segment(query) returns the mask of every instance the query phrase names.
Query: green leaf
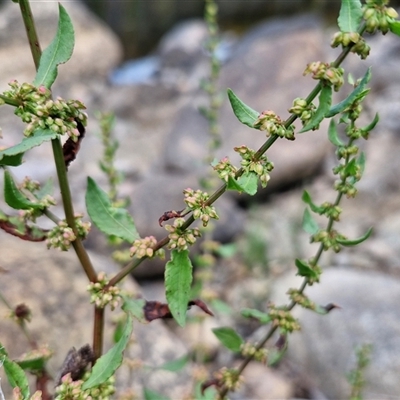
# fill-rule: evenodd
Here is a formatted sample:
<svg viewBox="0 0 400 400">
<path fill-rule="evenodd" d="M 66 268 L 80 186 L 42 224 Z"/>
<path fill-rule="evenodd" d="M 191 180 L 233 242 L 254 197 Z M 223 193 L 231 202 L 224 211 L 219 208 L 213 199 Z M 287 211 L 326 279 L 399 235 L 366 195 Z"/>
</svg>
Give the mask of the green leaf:
<svg viewBox="0 0 400 400">
<path fill-rule="evenodd" d="M 92 221 L 104 234 L 116 236 L 132 244 L 139 236 L 132 218 L 126 209 L 116 208 L 112 206 L 108 196 L 96 183 L 92 178 L 88 177 L 87 189 L 85 198 L 86 202 L 87 211 Z"/>
<path fill-rule="evenodd" d="M 283 346 L 279 349 L 275 347 L 271 348 L 268 354 L 268 358 L 267 365 L 271 367 L 276 365 L 277 364 L 278 364 L 285 354 L 288 348 L 288 337 L 289 336 L 285 335 L 283 336 L 284 342 Z"/>
<path fill-rule="evenodd" d="M 23 370 L 16 362 L 12 361 L 6 356 L 3 361 L 3 366 L 8 380 L 12 388 L 20 388 L 22 396 L 24 400 L 28 400 L 30 395 L 29 386 L 28 380 Z"/>
<path fill-rule="evenodd" d="M 258 118 L 260 113 L 251 108 L 239 99 L 231 89 L 227 90 L 229 100 L 231 104 L 233 111 L 235 115 L 241 123 L 250 127 L 254 129 L 254 125 Z"/>
<path fill-rule="evenodd" d="M 338 19 L 338 25 L 342 33 L 343 32 L 356 32 L 359 26 L 363 15 L 361 2 L 358 0 L 341 0 L 341 7 Z"/>
<path fill-rule="evenodd" d="M 364 76 L 357 87 L 352 91 L 348 97 L 339 103 L 331 107 L 329 111 L 326 116 L 326 118 L 331 118 L 337 114 L 342 112 L 350 106 L 352 105 L 355 100 L 359 99 L 359 97 L 364 95 L 365 86 L 371 78 L 371 67 L 369 67 Z"/>
<path fill-rule="evenodd" d="M 330 122 L 328 130 L 328 137 L 330 141 L 334 146 L 339 147 L 344 146 L 344 143 L 339 139 L 338 134 L 337 128 L 334 119 L 331 119 Z"/>
<path fill-rule="evenodd" d="M 359 238 L 351 240 L 337 238 L 336 241 L 340 244 L 344 246 L 354 246 L 363 242 L 369 238 L 371 234 L 373 229 L 371 228 L 369 228 L 367 232 L 362 236 Z"/>
<path fill-rule="evenodd" d="M 243 338 L 233 329 L 229 327 L 224 327 L 220 328 L 216 328 L 212 329 L 213 332 L 220 342 L 227 348 L 233 352 L 240 352 L 240 350 L 241 346 L 244 342 Z"/>
<path fill-rule="evenodd" d="M 144 311 L 144 307 L 146 303 L 146 300 L 142 299 L 137 299 L 129 298 L 128 296 L 122 295 L 123 299 L 124 303 L 123 302 L 122 309 L 126 312 L 130 312 L 133 316 L 135 318 L 140 322 L 145 324 L 150 322 L 145 318 Z"/>
<path fill-rule="evenodd" d="M 187 364 L 189 360 L 189 357 L 190 356 L 186 355 L 184 356 L 172 361 L 166 362 L 156 369 L 160 369 L 172 372 L 177 372 L 183 369 Z"/>
<path fill-rule="evenodd" d="M 228 315 L 232 314 L 232 309 L 229 305 L 229 304 L 219 299 L 213 299 L 211 300 L 210 301 L 210 308 L 218 314 L 223 314 Z"/>
<path fill-rule="evenodd" d="M 303 215 L 302 228 L 303 226 L 304 231 L 312 235 L 318 232 L 319 228 L 319 227 L 316 221 L 315 221 L 308 208 L 306 208 Z"/>
<path fill-rule="evenodd" d="M 9 160 L 17 160 L 18 158 L 14 158 L 11 156 L 23 155 L 26 151 L 38 146 L 44 142 L 49 141 L 57 137 L 57 133 L 53 132 L 49 130 L 45 130 L 39 129 L 34 132 L 31 136 L 25 138 L 18 144 L 0 151 L 0 164 L 2 164 L 4 159 L 5 158 Z M 4 165 L 11 165 L 4 162 L 3 166 Z"/>
<path fill-rule="evenodd" d="M 171 253 L 171 260 L 166 264 L 165 273 L 165 281 L 166 297 L 170 311 L 177 323 L 183 327 L 186 322 L 186 316 L 188 304 L 190 298 L 192 278 L 192 270 L 193 268 L 189 256 L 188 250 L 181 251 L 173 250 Z"/>
<path fill-rule="evenodd" d="M 217 397 L 217 391 L 214 386 L 209 387 L 204 390 L 202 390 L 202 382 L 198 382 L 195 387 L 195 393 L 194 398 L 197 400 L 215 400 Z"/>
<path fill-rule="evenodd" d="M 43 207 L 42 205 L 32 202 L 26 198 L 18 188 L 15 183 L 9 171 L 5 170 L 4 173 L 4 198 L 7 204 L 11 207 L 18 210 L 22 209 L 23 210 L 32 209 L 30 208 L 37 209 L 42 209 Z"/>
<path fill-rule="evenodd" d="M 319 105 L 312 118 L 298 133 L 303 133 L 316 128 L 327 115 L 330 109 L 332 101 L 332 87 L 329 85 L 322 87 L 319 97 Z"/>
<path fill-rule="evenodd" d="M 246 308 L 242 310 L 241 311 L 242 316 L 246 317 L 247 318 L 254 318 L 258 320 L 262 324 L 267 324 L 271 321 L 271 317 L 266 313 L 260 311 L 256 309 L 252 309 Z"/>
<path fill-rule="evenodd" d="M 19 154 L 10 156 L 3 155 L 3 156 L 0 161 L 0 166 L 11 166 L 15 167 L 20 165 L 22 164 L 23 154 L 23 153 Z"/>
<path fill-rule="evenodd" d="M 169 400 L 169 398 L 147 388 L 143 388 L 143 396 L 145 400 Z"/>
<path fill-rule="evenodd" d="M 33 373 L 38 372 L 43 372 L 43 370 L 46 364 L 48 357 L 44 357 L 43 355 L 36 354 L 36 356 L 33 356 L 29 358 L 22 360 L 16 360 L 16 363 L 24 370 L 25 370 L 29 371 Z"/>
<path fill-rule="evenodd" d="M 307 192 L 309 191 L 304 190 L 303 193 L 302 197 L 302 201 L 309 205 L 312 211 L 316 213 L 321 214 L 323 210 L 323 208 L 316 205 L 312 200 L 311 195 Z"/>
<path fill-rule="evenodd" d="M 400 36 L 400 21 L 396 20 L 397 21 L 389 22 L 389 27 L 390 31 L 396 35 Z"/>
<path fill-rule="evenodd" d="M 70 58 L 72 54 L 75 42 L 73 25 L 70 18 L 65 9 L 60 3 L 59 6 L 59 19 L 57 32 L 55 37 L 51 43 L 43 52 L 40 61 L 39 67 L 33 84 L 38 87 L 42 85 L 50 89 L 57 76 L 58 71 L 57 70 L 58 65 L 67 62 Z"/>
<path fill-rule="evenodd" d="M 236 191 L 240 193 L 242 193 L 244 190 L 239 184 L 233 177 L 229 176 L 228 179 L 227 186 L 227 190 L 232 190 Z"/>
<path fill-rule="evenodd" d="M 310 267 L 308 263 L 302 260 L 296 258 L 295 262 L 296 268 L 297 266 L 298 271 L 297 275 L 312 279 L 313 280 L 318 280 L 320 275 L 319 273 Z"/>
<path fill-rule="evenodd" d="M 365 127 L 360 129 L 362 130 L 361 131 L 365 132 L 370 132 L 376 126 L 379 121 L 379 115 L 377 112 L 372 122 Z"/>
<path fill-rule="evenodd" d="M 247 172 L 242 175 L 242 176 L 238 178 L 237 182 L 240 186 L 244 192 L 250 195 L 254 195 L 257 193 L 258 185 L 258 175 L 254 172 Z"/>
<path fill-rule="evenodd" d="M 128 313 L 123 333 L 120 339 L 108 352 L 98 359 L 92 369 L 90 376 L 82 385 L 82 389 L 85 390 L 95 387 L 107 381 L 121 365 L 123 360 L 123 353 L 129 341 L 133 327 L 133 323 L 132 316 Z"/>
<path fill-rule="evenodd" d="M 220 257 L 225 258 L 231 258 L 236 255 L 238 251 L 238 247 L 236 243 L 228 243 L 226 244 L 222 244 L 218 246 L 215 250 L 215 253 L 219 255 Z"/>
</svg>

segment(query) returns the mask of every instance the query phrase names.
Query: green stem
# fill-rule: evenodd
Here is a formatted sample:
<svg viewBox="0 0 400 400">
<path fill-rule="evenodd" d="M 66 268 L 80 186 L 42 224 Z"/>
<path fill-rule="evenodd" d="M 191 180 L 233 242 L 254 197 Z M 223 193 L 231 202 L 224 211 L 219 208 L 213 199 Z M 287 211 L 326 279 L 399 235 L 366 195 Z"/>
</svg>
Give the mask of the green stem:
<svg viewBox="0 0 400 400">
<path fill-rule="evenodd" d="M 36 69 L 37 70 L 39 66 L 41 54 L 42 53 L 35 25 L 33 16 L 30 5 L 29 0 L 19 0 L 20 9 L 27 35 L 32 55 Z"/>
<path fill-rule="evenodd" d="M 52 146 L 59 184 L 64 207 L 65 216 L 69 227 L 71 227 L 75 234 L 76 240 L 72 242 L 75 251 L 88 278 L 92 282 L 97 282 L 97 275 L 94 269 L 87 253 L 77 232 L 72 202 L 70 189 L 68 181 L 67 173 L 63 156 L 63 153 L 60 138 L 52 139 Z"/>
</svg>

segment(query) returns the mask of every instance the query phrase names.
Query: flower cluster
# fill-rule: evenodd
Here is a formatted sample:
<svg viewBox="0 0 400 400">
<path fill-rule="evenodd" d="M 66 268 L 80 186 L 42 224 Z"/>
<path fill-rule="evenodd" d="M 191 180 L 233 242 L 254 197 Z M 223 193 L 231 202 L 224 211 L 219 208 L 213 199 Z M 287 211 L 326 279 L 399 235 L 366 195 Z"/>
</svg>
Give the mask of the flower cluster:
<svg viewBox="0 0 400 400">
<path fill-rule="evenodd" d="M 215 209 L 213 206 L 207 204 L 209 197 L 208 193 L 198 190 L 194 191 L 192 188 L 188 188 L 183 191 L 184 195 L 184 201 L 189 209 L 193 211 L 193 219 L 200 219 L 202 222 L 204 227 L 206 227 L 210 219 L 219 219 Z"/>
<path fill-rule="evenodd" d="M 389 30 L 390 24 L 395 21 L 398 16 L 398 14 L 394 8 L 385 6 L 390 2 L 387 0 L 383 0 L 379 1 L 373 0 L 366 0 L 366 4 L 363 5 L 363 17 L 366 23 L 366 31 L 369 33 L 375 33 L 378 29 L 385 35 Z"/>
<path fill-rule="evenodd" d="M 282 138 L 285 138 L 289 140 L 295 140 L 294 133 L 294 126 L 292 125 L 286 128 L 280 117 L 275 114 L 275 112 L 268 110 L 269 111 L 264 111 L 260 114 L 258 118 L 254 124 L 254 128 L 267 132 L 267 137 L 272 135 L 276 135 Z"/>
<path fill-rule="evenodd" d="M 301 98 L 297 98 L 293 100 L 293 105 L 288 111 L 293 114 L 299 117 L 299 118 L 304 126 L 305 125 L 310 121 L 313 116 L 315 112 L 316 106 L 312 103 L 307 103 L 306 99 Z M 317 127 L 313 129 L 318 129 L 318 127 Z"/>
<path fill-rule="evenodd" d="M 221 384 L 231 391 L 235 391 L 235 390 L 239 389 L 240 386 L 244 379 L 237 370 L 233 369 L 229 369 L 225 367 L 224 367 L 215 373 L 215 375 Z"/>
<path fill-rule="evenodd" d="M 241 345 L 241 352 L 242 356 L 247 357 L 249 356 L 253 359 L 259 362 L 265 363 L 267 359 L 268 351 L 267 349 L 263 348 L 257 349 L 255 345 L 248 342 Z"/>
<path fill-rule="evenodd" d="M 47 237 L 46 242 L 48 248 L 58 248 L 63 251 L 67 251 L 70 247 L 72 242 L 76 240 L 76 236 L 72 228 L 70 228 L 65 220 L 61 220 L 57 225 L 47 233 Z M 75 214 L 75 221 L 78 237 L 82 239 L 86 237 L 90 230 L 91 225 L 90 222 L 82 222 L 82 214 Z"/>
<path fill-rule="evenodd" d="M 164 258 L 165 254 L 164 250 L 160 249 L 156 251 L 153 249 L 157 243 L 157 239 L 153 236 L 149 236 L 142 239 L 135 240 L 130 250 L 130 257 L 136 256 L 137 258 L 141 258 L 146 257 L 151 258 L 155 256 L 159 256 L 160 258 Z"/>
<path fill-rule="evenodd" d="M 335 91 L 338 91 L 344 82 L 343 76 L 344 72 L 344 69 L 340 67 L 336 68 L 331 66 L 327 63 L 323 63 L 319 61 L 308 63 L 303 75 L 311 73 L 313 78 L 314 79 L 323 81 L 332 85 Z"/>
<path fill-rule="evenodd" d="M 357 32 L 337 32 L 333 37 L 331 42 L 331 46 L 335 48 L 340 45 L 343 47 L 352 46 L 350 51 L 354 53 L 359 55 L 362 59 L 366 59 L 370 52 L 370 46 L 366 42 L 364 38 Z"/>
<path fill-rule="evenodd" d="M 342 210 L 338 205 L 335 205 L 329 202 L 324 202 L 320 207 L 320 214 L 328 217 L 335 221 L 339 221 Z"/>
<path fill-rule="evenodd" d="M 19 387 L 15 387 L 13 390 L 13 400 L 25 400 L 26 398 L 26 396 L 22 394 L 21 390 Z M 30 398 L 30 400 L 42 400 L 42 392 L 41 390 L 37 390 Z"/>
<path fill-rule="evenodd" d="M 328 231 L 324 230 L 320 230 L 315 234 L 311 236 L 311 243 L 318 242 L 320 242 L 323 246 L 324 251 L 331 249 L 336 253 L 340 252 L 341 248 L 341 246 L 337 240 L 337 239 L 342 240 L 346 240 L 347 238 L 343 235 L 339 233 L 335 230 Z"/>
<path fill-rule="evenodd" d="M 305 295 L 302 293 L 297 289 L 289 289 L 287 293 L 292 301 L 304 308 L 312 310 L 316 310 L 316 304 L 312 301 Z"/>
<path fill-rule="evenodd" d="M 16 101 L 20 104 L 15 110 L 15 114 L 21 118 L 23 122 L 28 124 L 24 132 L 25 136 L 30 136 L 36 129 L 47 129 L 60 134 L 65 134 L 77 141 L 80 134 L 78 127 L 78 121 L 85 127 L 87 122 L 87 114 L 81 111 L 86 108 L 84 104 L 77 100 L 65 100 L 59 97 L 54 102 L 51 98 L 51 91 L 43 86 L 37 87 L 31 84 L 25 83 L 21 85 L 15 80 L 9 83 L 11 90 L 4 92 L 5 96 Z"/>
<path fill-rule="evenodd" d="M 81 380 L 73 381 L 69 372 L 62 378 L 61 383 L 56 389 L 56 395 L 55 400 L 107 400 L 111 399 L 111 395 L 115 393 L 115 379 L 112 375 L 106 382 L 100 385 L 83 391 L 82 386 L 85 381 Z"/>
<path fill-rule="evenodd" d="M 281 331 L 286 332 L 291 332 L 295 331 L 300 330 L 300 325 L 296 319 L 292 315 L 290 312 L 282 308 L 278 308 L 271 304 L 268 314 L 272 321 L 272 326 L 279 327 Z"/>
<path fill-rule="evenodd" d="M 176 249 L 179 251 L 187 250 L 188 246 L 194 244 L 196 240 L 196 238 L 202 236 L 198 228 L 189 229 L 183 230 L 181 229 L 185 221 L 183 218 L 178 218 L 174 220 L 174 225 L 165 225 L 165 229 L 170 232 L 168 236 L 170 240 L 169 239 L 168 248 L 171 249 Z"/>
<path fill-rule="evenodd" d="M 249 149 L 247 146 L 243 145 L 233 149 L 242 157 L 241 165 L 245 173 L 253 172 L 257 174 L 260 180 L 262 187 L 265 188 L 267 184 L 270 179 L 270 172 L 274 169 L 274 164 L 268 160 L 266 156 L 256 157 L 256 151 Z"/>
<path fill-rule="evenodd" d="M 236 173 L 238 169 L 233 165 L 231 163 L 228 157 L 224 157 L 224 158 L 219 161 L 219 162 L 212 164 L 213 169 L 216 171 L 220 178 L 226 182 L 228 182 L 229 177 L 234 178 Z"/>
<path fill-rule="evenodd" d="M 99 308 L 105 308 L 109 303 L 112 311 L 118 306 L 121 298 L 121 293 L 120 289 L 116 286 L 108 286 L 109 282 L 107 275 L 103 271 L 98 274 L 98 282 L 92 282 L 88 285 L 87 290 L 91 294 L 90 302 L 95 304 Z"/>
</svg>

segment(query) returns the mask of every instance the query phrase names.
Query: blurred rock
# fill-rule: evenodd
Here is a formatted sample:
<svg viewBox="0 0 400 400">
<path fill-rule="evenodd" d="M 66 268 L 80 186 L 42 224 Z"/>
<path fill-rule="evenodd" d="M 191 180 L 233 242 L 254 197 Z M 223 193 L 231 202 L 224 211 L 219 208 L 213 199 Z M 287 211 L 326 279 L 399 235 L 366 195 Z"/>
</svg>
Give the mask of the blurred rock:
<svg viewBox="0 0 400 400">
<path fill-rule="evenodd" d="M 75 46 L 73 55 L 68 63 L 60 66 L 57 81 L 58 85 L 79 81 L 105 78 L 109 72 L 113 68 L 120 62 L 122 55 L 122 49 L 118 40 L 114 33 L 79 1 L 69 2 L 61 1 L 71 18 L 75 32 Z M 4 90 L 8 81 L 15 79 L 21 82 L 30 82 L 34 79 L 35 71 L 19 7 L 17 3 L 7 2 L 1 6 L 0 17 L 0 57 L 2 61 L 0 67 L 0 74 L 5 80 L 0 83 L 0 88 Z M 48 46 L 56 34 L 58 19 L 58 3 L 42 1 L 31 2 L 32 13 L 35 19 L 39 39 L 43 51 Z"/>
<path fill-rule="evenodd" d="M 355 349 L 361 345 L 372 344 L 371 361 L 365 372 L 365 388 L 363 392 L 363 399 L 390 399 L 400 394 L 400 383 L 398 379 L 400 371 L 400 362 L 398 356 L 400 349 L 400 314 L 398 305 L 400 300 L 400 281 L 376 272 L 364 272 L 341 268 L 331 269 L 324 271 L 320 284 L 307 288 L 306 293 L 316 304 L 326 305 L 330 303 L 336 303 L 340 308 L 332 310 L 328 315 L 322 316 L 307 310 L 296 308 L 293 314 L 301 320 L 302 331 L 291 336 L 288 357 L 299 365 L 311 378 L 319 389 L 330 399 L 338 399 L 347 398 L 350 392 L 350 386 L 346 378 L 347 374 L 356 366 Z M 274 288 L 275 292 L 271 299 L 281 305 L 282 295 L 289 287 L 298 287 L 291 275 L 278 281 Z"/>
<path fill-rule="evenodd" d="M 26 242 L 0 231 L 0 259 L 2 270 L 0 284 L 0 293 L 12 307 L 24 302 L 32 310 L 32 322 L 27 325 L 33 338 L 39 345 L 48 344 L 54 355 L 49 362 L 49 372 L 55 377 L 69 349 L 73 346 L 77 348 L 92 342 L 93 306 L 89 304 L 89 295 L 86 290 L 88 281 L 77 260 L 75 254 L 46 249 L 45 244 Z M 134 322 L 133 342 L 124 353 L 129 360 L 155 367 L 183 356 L 187 353 L 186 347 L 159 319 L 146 325 Z M 185 372 L 181 371 L 179 375 L 160 370 L 147 370 L 143 368 L 130 369 L 126 363 L 118 372 L 116 385 L 119 391 L 130 388 L 141 394 L 144 387 L 157 391 L 172 398 L 176 398 L 190 389 L 190 380 Z M 28 342 L 22 331 L 13 320 L 4 317 L 9 311 L 3 302 L 0 302 L 0 311 L 2 315 L 0 341 L 12 358 L 17 358 L 30 349 Z M 97 272 L 104 271 L 110 276 L 118 272 L 120 268 L 107 258 L 90 253 L 90 257 Z M 112 346 L 112 338 L 115 327 L 115 317 L 122 314 L 116 311 L 111 315 L 107 314 L 105 328 L 105 352 Z M 123 288 L 136 296 L 141 294 L 137 285 L 132 279 L 124 280 Z M 7 380 L 1 367 L 0 372 L 2 387 L 7 399 L 11 398 Z"/>
</svg>

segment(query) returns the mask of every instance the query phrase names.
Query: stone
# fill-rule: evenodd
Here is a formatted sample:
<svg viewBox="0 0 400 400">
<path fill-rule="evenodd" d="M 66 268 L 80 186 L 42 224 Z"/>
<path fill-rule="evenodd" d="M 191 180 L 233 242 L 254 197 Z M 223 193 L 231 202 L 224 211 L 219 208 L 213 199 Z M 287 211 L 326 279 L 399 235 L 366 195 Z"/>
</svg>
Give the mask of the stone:
<svg viewBox="0 0 400 400">
<path fill-rule="evenodd" d="M 73 251 L 67 252 L 60 252 L 56 250 L 47 250 L 44 243 L 26 242 L 0 231 L 0 258 L 1 268 L 0 293 L 13 308 L 20 303 L 26 303 L 32 311 L 32 321 L 27 325 L 31 336 L 38 344 L 47 344 L 55 352 L 48 365 L 49 373 L 54 377 L 62 364 L 69 349 L 73 346 L 77 348 L 92 342 L 93 306 L 89 304 L 89 294 L 85 291 L 88 282 Z M 139 365 L 143 363 L 152 367 L 157 367 L 168 361 L 172 361 L 187 354 L 187 347 L 159 319 L 145 325 L 134 321 L 133 341 L 125 352 L 126 359 Z M 143 386 L 173 398 L 190 390 L 190 381 L 185 370 L 176 375 L 166 371 L 141 368 L 131 369 L 127 363 L 118 371 L 116 385 L 119 392 L 130 389 L 142 394 Z M 27 339 L 15 322 L 5 317 L 9 310 L 1 301 L 0 312 L 2 316 L 0 342 L 7 350 L 11 358 L 17 358 L 30 349 Z M 119 271 L 119 267 L 106 257 L 88 253 L 97 271 L 105 271 L 110 277 Z M 115 317 L 122 314 L 117 310 L 111 313 L 107 310 L 105 329 L 105 352 L 112 346 L 112 338 L 115 327 Z M 123 289 L 136 296 L 140 296 L 140 288 L 131 278 L 123 282 Z M 1 382 L 6 398 L 11 398 L 9 387 L 4 373 L 4 369 L 0 368 Z"/>
<path fill-rule="evenodd" d="M 291 105 L 294 98 L 304 96 L 315 86 L 315 81 L 302 75 L 308 62 L 322 58 L 322 45 L 320 37 L 321 27 L 315 17 L 309 15 L 303 18 L 280 20 L 271 23 L 267 22 L 252 30 L 239 40 L 237 46 L 230 59 L 222 68 L 219 87 L 224 90 L 231 88 L 246 104 L 260 112 L 264 110 L 273 109 L 283 120 L 288 117 L 287 110 Z M 184 171 L 202 169 L 201 162 L 206 156 L 208 138 L 207 133 L 207 121 L 198 113 L 198 106 L 207 104 L 206 96 L 200 92 L 196 92 L 181 112 L 169 134 L 164 153 L 164 161 L 166 168 L 173 168 Z M 266 154 L 275 164 L 277 170 L 272 172 L 269 186 L 271 190 L 287 185 L 313 175 L 320 171 L 329 146 L 326 134 L 317 131 L 297 135 L 295 142 L 278 141 Z M 264 133 L 247 127 L 238 123 L 225 96 L 225 102 L 221 109 L 219 122 L 221 127 L 222 145 L 216 152 L 217 159 L 227 156 L 237 165 L 240 159 L 232 148 L 244 144 L 257 150 L 266 139 Z M 326 125 L 320 129 L 326 131 Z M 286 51 L 276 51 L 283 48 Z"/>
<path fill-rule="evenodd" d="M 75 30 L 75 45 L 74 52 L 67 64 L 59 66 L 58 85 L 69 83 L 75 80 L 89 80 L 100 77 L 104 79 L 107 75 L 120 61 L 122 57 L 122 48 L 115 34 L 99 19 L 93 14 L 79 1 L 72 2 L 61 2 L 70 16 Z M 2 5 L 0 15 L 0 34 L 1 40 L 0 57 L 2 61 L 0 68 L 0 74 L 5 80 L 0 83 L 0 90 L 7 89 L 6 83 L 14 78 L 21 82 L 30 82 L 34 79 L 35 71 L 19 7 L 16 3 L 7 2 Z M 55 36 L 58 20 L 58 3 L 41 1 L 31 2 L 32 13 L 35 19 L 38 35 L 43 51 Z"/>
<path fill-rule="evenodd" d="M 369 364 L 365 371 L 365 387 L 363 391 L 363 398 L 368 399 L 388 399 L 397 396 L 400 391 L 400 386 L 398 378 L 400 371 L 400 362 L 397 356 L 400 350 L 400 315 L 398 307 L 400 299 L 400 280 L 377 272 L 368 272 L 344 268 L 330 268 L 325 270 L 321 278 L 321 283 L 308 288 L 305 294 L 318 304 L 325 305 L 332 303 L 336 304 L 341 308 L 332 310 L 329 314 L 322 316 L 307 310 L 296 308 L 294 314 L 301 322 L 302 330 L 290 336 L 288 355 L 289 359 L 301 366 L 316 385 L 329 399 L 339 399 L 348 397 L 351 388 L 345 376 L 356 366 L 355 349 L 361 345 L 372 344 L 372 351 Z M 275 292 L 270 299 L 282 305 L 282 290 L 299 286 L 293 282 L 292 273 L 274 286 Z"/>
</svg>

